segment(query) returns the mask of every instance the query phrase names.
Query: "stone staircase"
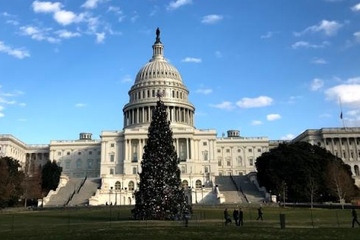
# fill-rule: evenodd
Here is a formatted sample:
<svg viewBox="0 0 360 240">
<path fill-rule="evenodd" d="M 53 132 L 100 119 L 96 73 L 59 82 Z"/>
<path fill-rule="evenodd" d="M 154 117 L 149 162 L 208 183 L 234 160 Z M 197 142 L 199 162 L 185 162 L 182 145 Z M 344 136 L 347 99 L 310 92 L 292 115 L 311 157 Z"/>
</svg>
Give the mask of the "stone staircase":
<svg viewBox="0 0 360 240">
<path fill-rule="evenodd" d="M 79 186 L 83 180 L 84 179 L 69 179 L 65 186 L 61 187 L 57 193 L 57 194 L 52 195 L 47 203 L 44 207 L 59 207 L 66 206 L 71 196 L 76 190 Z"/>
<path fill-rule="evenodd" d="M 89 198 L 95 194 L 97 190 L 101 185 L 101 179 L 97 178 L 96 179 L 90 178 L 91 179 L 86 179 L 81 186 L 75 193 L 67 205 L 70 206 L 84 206 L 89 204 Z"/>
<path fill-rule="evenodd" d="M 263 202 L 265 198 L 265 194 L 257 188 L 256 184 L 250 181 L 250 179 L 246 176 L 232 176 L 235 183 L 242 192 L 244 196 L 245 196 L 248 203 L 259 203 Z"/>
<path fill-rule="evenodd" d="M 231 178 L 231 176 L 216 176 L 215 178 L 215 182 L 218 187 L 221 194 L 223 194 L 225 201 L 224 203 L 229 204 L 240 204 L 246 202 L 246 200 L 240 191 L 237 191 L 237 190 L 236 186 Z"/>
</svg>

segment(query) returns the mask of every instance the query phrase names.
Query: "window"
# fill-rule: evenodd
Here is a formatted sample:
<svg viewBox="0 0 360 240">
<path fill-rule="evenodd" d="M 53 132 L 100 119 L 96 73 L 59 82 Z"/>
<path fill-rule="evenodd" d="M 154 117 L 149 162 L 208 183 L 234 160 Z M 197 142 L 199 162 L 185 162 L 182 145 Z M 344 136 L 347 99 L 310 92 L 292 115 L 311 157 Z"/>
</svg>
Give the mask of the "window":
<svg viewBox="0 0 360 240">
<path fill-rule="evenodd" d="M 184 174 L 186 173 L 186 169 L 185 166 L 181 166 L 181 173 Z"/>
<path fill-rule="evenodd" d="M 217 149 L 217 152 L 220 153 L 221 153 L 221 149 Z"/>
<path fill-rule="evenodd" d="M 58 156 L 61 156 L 61 152 L 58 152 Z"/>
<path fill-rule="evenodd" d="M 67 155 L 70 155 L 70 152 L 68 150 Z"/>
<path fill-rule="evenodd" d="M 189 188 L 188 187 L 188 181 L 187 180 L 183 180 L 182 183 L 182 187 L 185 189 Z"/>
<path fill-rule="evenodd" d="M 186 161 L 187 157 L 186 146 L 186 139 L 179 139 L 179 155 L 180 161 Z"/>
<path fill-rule="evenodd" d="M 254 165 L 254 161 L 251 157 L 249 160 L 249 165 L 252 166 Z"/>
<path fill-rule="evenodd" d="M 134 182 L 132 181 L 130 181 L 128 185 L 128 189 L 130 190 L 134 190 Z"/>
<path fill-rule="evenodd" d="M 81 168 L 82 164 L 81 159 L 78 159 L 76 163 L 76 167 L 77 169 Z"/>
<path fill-rule="evenodd" d="M 137 174 L 137 167 L 133 167 L 132 172 L 132 174 Z"/>
<path fill-rule="evenodd" d="M 137 154 L 138 148 L 138 143 L 136 142 L 132 142 L 132 162 L 137 162 L 138 160 L 138 152 Z"/>
<path fill-rule="evenodd" d="M 78 152 L 78 155 L 81 155 L 81 152 Z"/>
<path fill-rule="evenodd" d="M 208 151 L 204 151 L 203 153 L 203 157 L 204 161 L 207 161 L 208 159 Z"/>
<path fill-rule="evenodd" d="M 202 187 L 202 183 L 201 180 L 196 180 L 195 185 L 196 188 L 201 188 Z"/>
<path fill-rule="evenodd" d="M 252 149 L 250 148 L 249 147 L 248 152 L 252 152 Z"/>
<path fill-rule="evenodd" d="M 222 162 L 221 158 L 219 159 L 218 160 L 218 166 L 222 166 Z"/>
<path fill-rule="evenodd" d="M 65 166 L 66 169 L 70 169 L 70 160 L 67 160 Z"/>
<path fill-rule="evenodd" d="M 121 184 L 118 180 L 115 184 L 115 190 L 120 190 L 121 188 Z"/>
<path fill-rule="evenodd" d="M 203 146 L 207 146 L 207 142 L 203 142 Z"/>
<path fill-rule="evenodd" d="M 110 174 L 113 175 L 114 173 L 114 169 L 112 167 L 110 170 Z"/>
<path fill-rule="evenodd" d="M 114 162 L 115 158 L 114 154 L 111 154 L 110 157 L 110 162 Z"/>
<path fill-rule="evenodd" d="M 262 152 L 260 147 L 259 149 L 258 147 L 257 152 L 261 153 Z"/>
<path fill-rule="evenodd" d="M 91 169 L 93 167 L 93 163 L 92 159 L 88 159 L 87 161 L 88 165 L 87 163 L 89 169 Z"/>
<path fill-rule="evenodd" d="M 110 147 L 114 147 L 114 143 L 112 143 L 111 142 Z"/>
<path fill-rule="evenodd" d="M 236 158 L 238 166 L 242 166 L 243 165 L 241 156 L 239 156 Z"/>
<path fill-rule="evenodd" d="M 229 153 L 230 153 L 230 149 L 226 149 L 226 152 Z"/>
<path fill-rule="evenodd" d="M 92 151 L 89 151 L 89 155 L 92 155 Z"/>
<path fill-rule="evenodd" d="M 231 159 L 229 158 L 227 158 L 226 161 L 227 166 L 231 166 Z"/>
<path fill-rule="evenodd" d="M 238 147 L 237 152 L 240 153 L 241 151 L 240 147 L 239 149 Z"/>
</svg>

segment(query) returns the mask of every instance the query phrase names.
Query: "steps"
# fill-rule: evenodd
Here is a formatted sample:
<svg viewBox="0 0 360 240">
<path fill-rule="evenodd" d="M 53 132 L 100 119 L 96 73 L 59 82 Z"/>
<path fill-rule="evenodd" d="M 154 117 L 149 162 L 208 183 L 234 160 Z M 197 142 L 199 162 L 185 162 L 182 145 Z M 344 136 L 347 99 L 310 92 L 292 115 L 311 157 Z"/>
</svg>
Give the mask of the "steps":
<svg viewBox="0 0 360 240">
<path fill-rule="evenodd" d="M 97 189 L 101 186 L 101 179 L 97 178 L 94 179 L 90 178 L 91 179 L 86 179 L 86 180 L 81 188 L 79 192 L 76 192 L 68 204 L 68 206 L 83 206 L 88 205 L 89 201 L 89 198 L 95 194 Z"/>
</svg>

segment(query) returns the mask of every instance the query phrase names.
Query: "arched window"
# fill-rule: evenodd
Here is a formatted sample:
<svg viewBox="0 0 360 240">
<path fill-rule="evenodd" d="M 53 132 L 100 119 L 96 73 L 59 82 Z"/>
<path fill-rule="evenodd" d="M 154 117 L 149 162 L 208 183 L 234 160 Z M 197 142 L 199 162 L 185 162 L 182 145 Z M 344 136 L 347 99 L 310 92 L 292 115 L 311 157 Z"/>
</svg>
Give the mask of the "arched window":
<svg viewBox="0 0 360 240">
<path fill-rule="evenodd" d="M 242 166 L 243 164 L 241 156 L 239 156 L 235 159 L 237 159 L 237 164 L 238 166 Z"/>
<path fill-rule="evenodd" d="M 183 180 L 182 183 L 182 187 L 185 189 L 189 188 L 188 187 L 188 181 L 187 180 Z"/>
<path fill-rule="evenodd" d="M 359 166 L 357 165 L 354 166 L 355 175 L 358 176 L 360 175 L 360 173 Z"/>
<path fill-rule="evenodd" d="M 118 180 L 115 184 L 115 190 L 120 190 L 121 188 L 121 184 Z"/>
<path fill-rule="evenodd" d="M 82 159 L 78 159 L 76 163 L 76 167 L 77 169 L 81 168 L 82 163 L 81 160 Z"/>
<path fill-rule="evenodd" d="M 195 185 L 196 188 L 201 188 L 202 187 L 202 183 L 201 180 L 196 180 Z"/>
<path fill-rule="evenodd" d="M 128 189 L 130 190 L 134 190 L 134 182 L 132 181 L 130 181 L 128 185 Z"/>
</svg>

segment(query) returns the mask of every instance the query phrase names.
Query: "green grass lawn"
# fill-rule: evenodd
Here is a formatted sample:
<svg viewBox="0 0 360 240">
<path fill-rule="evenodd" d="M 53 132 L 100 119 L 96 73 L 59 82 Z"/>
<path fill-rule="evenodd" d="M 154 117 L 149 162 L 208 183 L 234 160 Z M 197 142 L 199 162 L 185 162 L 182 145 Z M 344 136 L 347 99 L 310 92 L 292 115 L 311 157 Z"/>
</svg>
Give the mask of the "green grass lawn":
<svg viewBox="0 0 360 240">
<path fill-rule="evenodd" d="M 130 220 L 130 207 L 110 207 L 99 208 L 75 208 L 35 211 L 4 211 L 0 213 L 0 240 L 15 239 L 19 240 L 42 239 L 73 239 L 80 240 L 85 239 L 89 240 L 96 239 L 139 239 L 143 240 L 154 239 L 260 239 L 360 239 L 360 227 L 351 229 L 351 214 L 349 209 L 308 209 L 292 208 L 264 207 L 264 221 L 256 221 L 257 213 L 256 208 L 244 207 L 244 227 L 238 227 L 233 224 L 224 227 L 223 214 L 224 206 L 218 207 L 195 207 L 193 215 L 188 227 L 185 227 L 182 221 L 140 221 Z M 286 228 L 280 230 L 279 215 L 285 213 L 286 223 Z M 232 208 L 228 207 L 229 212 L 232 213 Z"/>
</svg>

